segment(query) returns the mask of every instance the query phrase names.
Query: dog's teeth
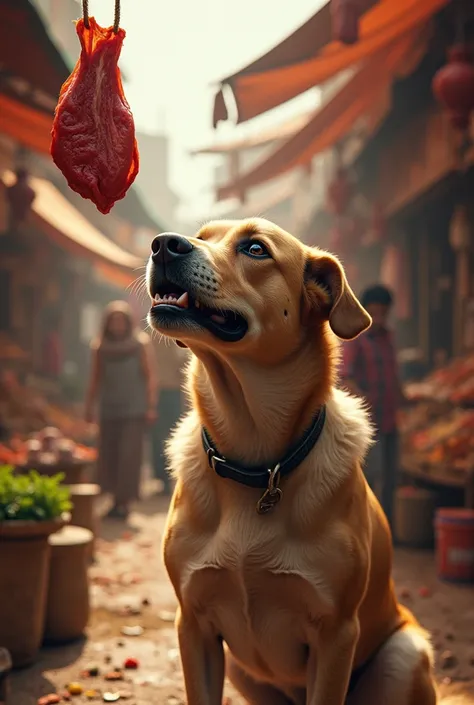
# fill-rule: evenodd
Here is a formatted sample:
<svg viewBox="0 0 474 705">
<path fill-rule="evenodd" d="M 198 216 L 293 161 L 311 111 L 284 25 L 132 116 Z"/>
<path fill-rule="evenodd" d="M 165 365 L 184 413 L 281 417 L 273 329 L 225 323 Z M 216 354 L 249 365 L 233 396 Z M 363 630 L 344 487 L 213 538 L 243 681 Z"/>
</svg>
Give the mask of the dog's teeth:
<svg viewBox="0 0 474 705">
<path fill-rule="evenodd" d="M 188 308 L 189 304 L 189 297 L 187 292 L 185 292 L 176 300 L 177 305 L 183 308 Z"/>
<path fill-rule="evenodd" d="M 199 301 L 197 300 L 195 300 L 195 306 L 196 308 L 200 308 L 201 305 Z"/>
</svg>

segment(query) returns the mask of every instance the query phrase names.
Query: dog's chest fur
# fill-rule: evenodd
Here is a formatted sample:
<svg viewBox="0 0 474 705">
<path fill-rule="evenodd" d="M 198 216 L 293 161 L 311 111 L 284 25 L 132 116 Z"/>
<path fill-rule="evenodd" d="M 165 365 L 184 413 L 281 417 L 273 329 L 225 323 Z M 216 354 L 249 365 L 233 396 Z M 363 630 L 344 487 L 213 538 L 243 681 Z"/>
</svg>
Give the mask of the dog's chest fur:
<svg viewBox="0 0 474 705">
<path fill-rule="evenodd" d="M 194 542 L 194 551 L 182 567 L 180 582 L 182 599 L 192 610 L 205 629 L 209 629 L 223 637 L 231 652 L 241 663 L 261 677 L 282 678 L 287 683 L 304 684 L 308 643 L 320 617 L 331 612 L 332 600 L 330 585 L 331 559 L 338 550 L 335 536 L 324 542 L 324 553 L 320 552 L 319 561 L 315 562 L 314 551 L 289 540 L 284 526 L 272 521 L 272 517 L 256 515 L 253 501 L 246 508 L 232 514 L 226 513 L 216 532 L 198 545 Z"/>
<path fill-rule="evenodd" d="M 296 493 L 284 492 L 282 503 L 270 515 L 258 516 L 255 505 L 260 493 L 224 480 L 216 484 L 200 447 L 199 424 L 192 413 L 178 428 L 170 444 L 168 452 L 171 464 L 183 483 L 187 500 L 192 502 L 200 530 L 190 526 L 179 508 L 170 518 L 170 530 L 164 553 L 179 555 L 178 582 L 181 603 L 199 619 L 203 629 L 222 637 L 237 660 L 261 679 L 281 680 L 295 687 L 304 686 L 308 646 L 321 618 L 331 613 L 335 603 L 331 588 L 336 573 L 348 568 L 340 563 L 348 553 L 343 545 L 347 535 L 334 523 L 329 524 L 316 541 L 306 542 L 298 524 L 309 520 L 340 480 L 338 474 L 348 471 L 355 458 L 365 451 L 370 431 L 361 436 L 358 413 L 367 428 L 365 414 L 350 398 L 346 408 L 353 405 L 353 413 L 341 438 L 336 438 L 338 403 L 337 398 L 328 405 L 328 421 L 317 448 L 300 469 L 309 479 Z M 334 463 L 329 450 L 338 448 L 337 471 L 327 475 L 327 463 Z M 288 512 L 286 503 L 292 502 L 293 512 Z"/>
</svg>

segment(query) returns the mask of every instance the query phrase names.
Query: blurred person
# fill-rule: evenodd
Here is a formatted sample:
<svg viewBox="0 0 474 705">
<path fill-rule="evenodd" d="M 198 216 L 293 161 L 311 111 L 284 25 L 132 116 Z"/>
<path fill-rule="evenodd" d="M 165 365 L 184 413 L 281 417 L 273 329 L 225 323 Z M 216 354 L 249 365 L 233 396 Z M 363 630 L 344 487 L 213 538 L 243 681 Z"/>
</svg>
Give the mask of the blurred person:
<svg viewBox="0 0 474 705">
<path fill-rule="evenodd" d="M 352 393 L 365 399 L 370 407 L 372 419 L 375 427 L 375 444 L 368 453 L 365 466 L 365 472 L 368 483 L 378 497 L 390 524 L 392 525 L 393 503 L 398 473 L 398 439 L 397 418 L 399 409 L 404 402 L 404 396 L 401 384 L 394 341 L 388 326 L 388 318 L 393 305 L 393 297 L 389 289 L 381 285 L 375 285 L 365 290 L 360 297 L 361 302 L 372 318 L 372 327 L 354 340 L 343 344 L 342 375 L 343 385 Z"/>
<path fill-rule="evenodd" d="M 163 485 L 163 495 L 170 496 L 172 489 L 170 479 L 166 466 L 164 455 L 164 445 L 172 429 L 180 418 L 183 408 L 183 400 L 181 388 L 183 380 L 183 368 L 187 358 L 187 350 L 179 347 L 168 339 L 162 337 L 153 341 L 158 382 L 157 421 L 152 431 L 151 441 L 154 478 L 160 480 Z"/>
<path fill-rule="evenodd" d="M 98 468 L 98 481 L 104 493 L 110 493 L 115 500 L 109 516 L 127 519 L 131 502 L 139 497 L 145 433 L 148 424 L 154 422 L 156 415 L 156 386 L 148 336 L 136 329 L 131 309 L 126 302 L 117 301 L 112 303 L 105 309 L 100 337 L 92 343 L 92 361 L 90 379 L 86 400 L 86 419 L 91 423 L 94 419 L 94 409 L 97 401 L 97 420 L 99 427 Z"/>
</svg>

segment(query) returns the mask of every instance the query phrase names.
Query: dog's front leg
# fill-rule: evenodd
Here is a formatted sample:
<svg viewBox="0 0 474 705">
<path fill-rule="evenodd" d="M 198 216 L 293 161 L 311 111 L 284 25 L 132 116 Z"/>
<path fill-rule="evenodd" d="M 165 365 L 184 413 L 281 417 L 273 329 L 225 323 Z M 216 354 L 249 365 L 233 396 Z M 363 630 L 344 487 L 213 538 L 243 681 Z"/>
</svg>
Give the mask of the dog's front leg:
<svg viewBox="0 0 474 705">
<path fill-rule="evenodd" d="M 359 623 L 356 617 L 338 625 L 323 625 L 316 638 L 314 644 L 310 645 L 310 652 L 308 666 L 307 705 L 344 705 L 351 675 L 355 651 L 359 636 Z"/>
<path fill-rule="evenodd" d="M 223 692 L 225 669 L 225 660 L 222 640 L 209 629 L 209 633 L 204 633 L 195 617 L 179 611 L 177 615 L 177 630 L 187 698 L 187 705 L 221 705 Z"/>
</svg>

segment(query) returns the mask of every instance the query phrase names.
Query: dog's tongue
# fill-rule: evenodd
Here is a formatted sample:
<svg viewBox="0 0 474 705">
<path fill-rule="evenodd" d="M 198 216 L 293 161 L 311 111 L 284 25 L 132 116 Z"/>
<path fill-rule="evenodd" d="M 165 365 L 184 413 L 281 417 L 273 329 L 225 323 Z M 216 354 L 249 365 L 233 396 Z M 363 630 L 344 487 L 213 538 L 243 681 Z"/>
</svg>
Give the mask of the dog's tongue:
<svg viewBox="0 0 474 705">
<path fill-rule="evenodd" d="M 210 317 L 213 321 L 219 324 L 224 324 L 226 321 L 225 317 L 221 315 L 217 314 L 212 314 Z"/>
</svg>

